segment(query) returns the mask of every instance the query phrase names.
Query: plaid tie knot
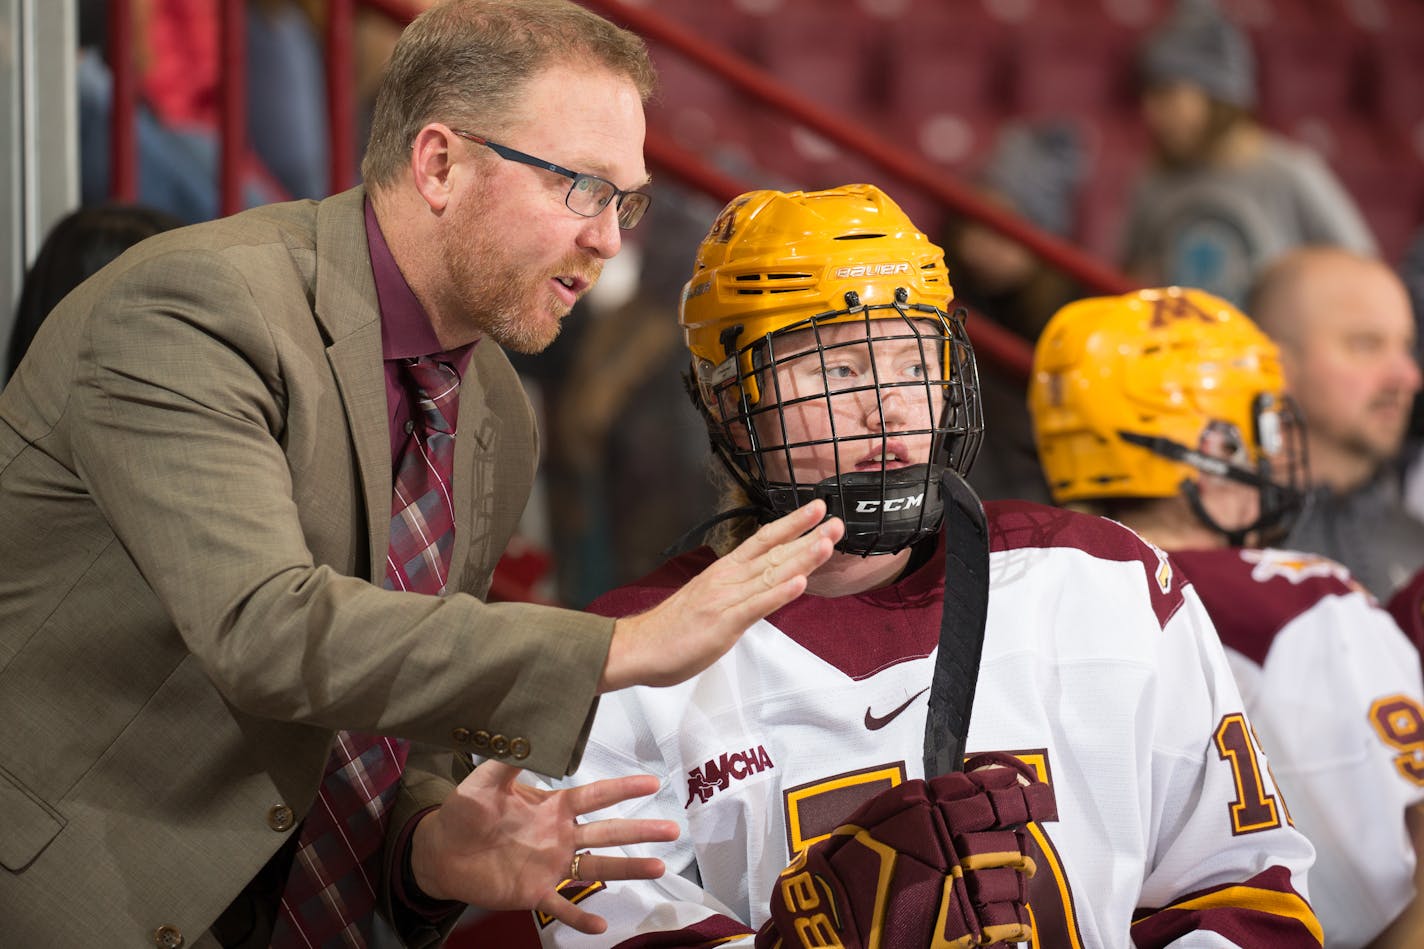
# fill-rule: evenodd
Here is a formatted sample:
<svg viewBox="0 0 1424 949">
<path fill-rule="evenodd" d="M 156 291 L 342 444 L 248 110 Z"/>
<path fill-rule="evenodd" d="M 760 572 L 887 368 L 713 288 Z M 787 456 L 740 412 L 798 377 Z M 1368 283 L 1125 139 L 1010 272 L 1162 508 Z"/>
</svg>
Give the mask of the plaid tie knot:
<svg viewBox="0 0 1424 949">
<path fill-rule="evenodd" d="M 451 485 L 460 378 L 453 368 L 430 357 L 420 357 L 404 364 L 414 409 L 412 432 L 395 472 L 390 541 L 388 550 L 386 588 L 436 594 L 444 593 L 455 529 Z"/>
<path fill-rule="evenodd" d="M 452 367 L 431 357 L 419 357 L 408 362 L 405 368 L 412 381 L 418 407 L 423 415 L 426 430 L 454 436 L 454 420 L 458 397 L 459 377 Z"/>
</svg>

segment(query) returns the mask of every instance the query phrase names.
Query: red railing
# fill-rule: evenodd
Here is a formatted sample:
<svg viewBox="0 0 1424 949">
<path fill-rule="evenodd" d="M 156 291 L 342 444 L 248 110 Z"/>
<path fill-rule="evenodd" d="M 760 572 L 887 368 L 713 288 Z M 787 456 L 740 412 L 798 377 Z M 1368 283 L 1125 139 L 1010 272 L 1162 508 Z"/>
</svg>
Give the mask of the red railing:
<svg viewBox="0 0 1424 949">
<path fill-rule="evenodd" d="M 581 0 L 587 6 L 705 68 L 739 90 L 843 148 L 865 157 L 890 175 L 930 195 L 950 209 L 977 220 L 1026 246 L 1045 261 L 1096 293 L 1121 293 L 1133 288 L 1129 279 L 1072 245 L 1037 229 L 1021 218 L 988 201 L 940 169 L 910 153 L 864 134 L 856 125 L 789 88 L 766 71 L 706 41 L 677 22 L 646 7 L 636 7 L 618 0 Z M 354 185 L 355 122 L 353 47 L 355 6 L 358 2 L 403 24 L 417 12 L 401 0 L 328 0 L 325 37 L 327 94 L 331 141 L 329 190 L 334 193 Z M 244 0 L 218 0 L 221 8 L 222 85 L 220 131 L 220 209 L 225 215 L 243 207 L 241 188 L 246 152 L 246 81 Z M 130 0 L 110 0 L 108 59 L 115 80 L 111 145 L 112 191 L 116 200 L 137 200 L 137 175 L 134 125 L 138 85 L 131 58 Z M 750 188 L 650 127 L 645 152 L 650 163 L 694 189 L 724 201 Z M 977 348 L 986 360 L 1020 379 L 1028 378 L 1031 349 L 1020 337 L 988 320 L 975 320 L 973 335 Z"/>
<path fill-rule="evenodd" d="M 330 138 L 328 191 L 335 193 L 346 190 L 355 184 L 351 158 L 356 152 L 356 133 L 355 70 L 353 65 L 355 0 L 328 0 L 325 39 L 326 89 Z M 391 15 L 390 4 L 385 4 L 382 11 Z M 410 20 L 409 11 L 405 10 L 402 22 Z"/>
<path fill-rule="evenodd" d="M 131 3 L 127 0 L 110 0 L 106 24 L 107 32 L 106 60 L 112 76 L 112 90 L 110 144 L 110 193 L 116 201 L 135 203 L 138 194 L 137 146 L 136 141 L 137 73 L 133 59 L 134 37 Z"/>
<path fill-rule="evenodd" d="M 220 149 L 219 174 L 220 181 L 219 206 L 223 215 L 234 213 L 243 207 L 242 181 L 247 151 L 246 40 L 246 5 L 244 0 L 220 0 L 220 107 L 219 111 Z"/>
</svg>

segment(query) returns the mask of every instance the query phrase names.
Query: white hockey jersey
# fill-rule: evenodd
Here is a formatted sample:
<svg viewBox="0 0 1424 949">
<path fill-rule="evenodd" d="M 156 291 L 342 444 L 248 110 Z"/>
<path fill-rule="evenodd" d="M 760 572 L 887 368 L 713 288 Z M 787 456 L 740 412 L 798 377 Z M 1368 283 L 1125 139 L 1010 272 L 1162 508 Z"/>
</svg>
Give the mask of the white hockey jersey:
<svg viewBox="0 0 1424 949">
<path fill-rule="evenodd" d="M 1339 563 L 1316 555 L 1276 550 L 1222 550 L 1174 552 L 1171 557 L 1196 588 L 1221 637 L 1251 720 L 1266 751 L 1295 825 L 1313 842 L 1318 855 L 1309 876 L 1310 897 L 1330 947 L 1346 949 L 1368 943 L 1413 899 L 1415 855 L 1405 824 L 1404 809 L 1424 799 L 1424 693 L 1418 652 L 1392 619 Z"/>
<path fill-rule="evenodd" d="M 1289 825 L 1211 624 L 1192 590 L 1183 588 L 1166 557 L 1117 524 L 1057 509 L 1016 502 L 987 504 L 992 539 L 990 608 L 967 751 L 1010 751 L 1033 766 L 1055 791 L 1059 820 L 1030 827 L 1038 851 L 1029 899 L 1040 946 L 1318 946 L 1319 927 L 1304 897 L 1311 845 Z M 609 932 L 588 937 L 544 916 L 536 918 L 546 947 L 748 946 L 764 920 L 774 880 L 795 852 L 829 833 L 864 800 L 906 779 L 920 777 L 928 689 L 940 623 L 945 559 L 941 548 L 932 559 L 891 586 L 839 599 L 805 596 L 749 630 L 729 653 L 700 676 L 673 688 L 637 688 L 604 696 L 580 770 L 568 784 L 644 771 L 663 778 L 658 794 L 592 816 L 675 819 L 683 831 L 674 843 L 627 848 L 629 853 L 663 857 L 669 870 L 661 880 L 567 885 L 561 892 L 609 920 Z M 622 616 L 658 603 L 712 561 L 706 549 L 678 558 L 648 578 L 603 597 L 593 609 Z"/>
</svg>

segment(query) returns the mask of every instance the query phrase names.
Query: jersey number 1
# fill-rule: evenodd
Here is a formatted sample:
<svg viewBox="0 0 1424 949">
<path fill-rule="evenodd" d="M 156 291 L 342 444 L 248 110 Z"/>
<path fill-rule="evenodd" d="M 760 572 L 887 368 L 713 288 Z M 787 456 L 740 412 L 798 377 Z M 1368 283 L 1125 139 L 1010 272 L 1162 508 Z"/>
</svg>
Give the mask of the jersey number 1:
<svg viewBox="0 0 1424 949">
<path fill-rule="evenodd" d="M 1257 742 L 1242 713 L 1234 713 L 1223 717 L 1214 734 L 1214 741 L 1220 758 L 1229 762 L 1233 772 L 1237 796 L 1229 807 L 1233 835 L 1239 835 L 1261 831 L 1281 826 L 1281 818 L 1277 795 L 1267 794 L 1259 763 L 1259 752 Z"/>
</svg>

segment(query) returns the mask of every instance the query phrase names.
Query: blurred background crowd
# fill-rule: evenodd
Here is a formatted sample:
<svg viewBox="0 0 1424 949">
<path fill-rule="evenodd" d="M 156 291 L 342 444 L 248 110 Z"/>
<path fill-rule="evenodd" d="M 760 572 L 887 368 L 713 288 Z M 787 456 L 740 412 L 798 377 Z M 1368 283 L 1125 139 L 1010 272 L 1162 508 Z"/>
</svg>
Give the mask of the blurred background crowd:
<svg viewBox="0 0 1424 949">
<path fill-rule="evenodd" d="M 867 145 L 901 153 L 1080 258 L 1100 263 L 1126 286 L 1173 283 L 1202 287 L 1244 306 L 1261 271 L 1296 246 L 1331 245 L 1380 261 L 1402 278 L 1419 313 L 1424 279 L 1424 2 L 1397 0 L 1072 0 L 625 0 L 628 8 L 660 16 L 766 82 L 772 95 L 757 95 L 654 41 L 662 89 L 649 111 L 650 129 L 739 187 L 817 188 L 864 180 L 883 186 L 947 251 L 957 301 L 971 311 L 970 327 L 1001 326 L 1024 353 L 1055 309 L 1098 288 L 977 215 L 968 214 L 767 103 L 782 91 L 824 111 Z M 516 360 L 542 417 L 543 461 L 540 486 L 495 594 L 577 605 L 650 569 L 681 533 L 715 511 L 704 430 L 684 392 L 676 305 L 698 241 L 722 203 L 696 181 L 655 168 L 654 207 L 546 355 Z M 58 297 L 129 244 L 156 231 L 224 213 L 219 183 L 223 89 L 220 0 L 131 0 L 122 23 L 105 0 L 78 0 L 76 80 L 81 207 L 50 231 L 16 304 L 9 367 Z M 322 196 L 355 175 L 372 89 L 403 23 L 429 0 L 356 2 L 349 51 L 357 146 L 334 157 L 327 93 L 328 0 L 248 0 L 244 8 L 246 142 L 239 179 L 241 205 Z M 984 496 L 1047 499 L 1024 408 L 1025 362 L 981 351 L 989 436 L 972 480 Z M 116 65 L 124 57 L 137 81 L 137 178 L 126 195 L 112 176 Z M 1378 471 L 1415 515 L 1424 512 L 1424 476 L 1411 472 L 1424 428 L 1417 410 L 1407 444 L 1393 446 Z M 1419 378 L 1395 372 L 1385 385 L 1413 400 Z M 621 3 L 590 4 L 616 19 Z"/>
</svg>

